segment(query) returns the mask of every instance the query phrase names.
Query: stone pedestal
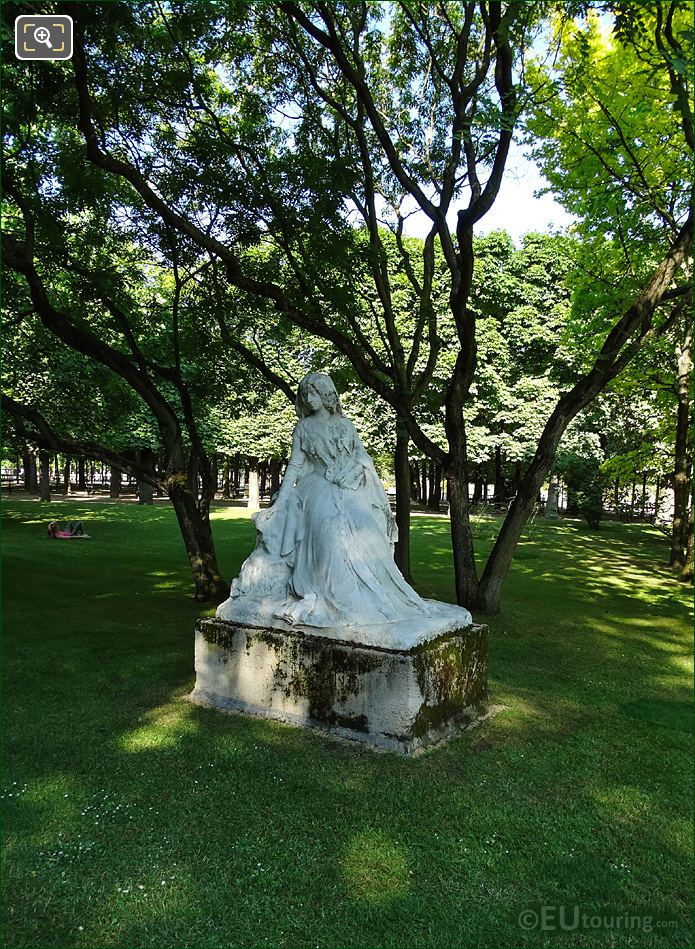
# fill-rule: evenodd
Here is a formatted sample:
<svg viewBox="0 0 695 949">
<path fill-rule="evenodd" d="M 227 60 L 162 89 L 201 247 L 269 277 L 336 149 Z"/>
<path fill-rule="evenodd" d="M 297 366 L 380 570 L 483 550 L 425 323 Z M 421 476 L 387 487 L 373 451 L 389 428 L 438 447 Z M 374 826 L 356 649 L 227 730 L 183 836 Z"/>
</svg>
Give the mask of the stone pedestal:
<svg viewBox="0 0 695 949">
<path fill-rule="evenodd" d="M 217 619 L 203 619 L 197 623 L 195 652 L 196 686 L 190 698 L 195 702 L 320 729 L 374 746 L 407 754 L 451 736 L 484 712 L 487 684 L 487 626 L 475 625 L 448 633 L 404 651 L 377 648 L 300 633 L 241 626 Z"/>
</svg>

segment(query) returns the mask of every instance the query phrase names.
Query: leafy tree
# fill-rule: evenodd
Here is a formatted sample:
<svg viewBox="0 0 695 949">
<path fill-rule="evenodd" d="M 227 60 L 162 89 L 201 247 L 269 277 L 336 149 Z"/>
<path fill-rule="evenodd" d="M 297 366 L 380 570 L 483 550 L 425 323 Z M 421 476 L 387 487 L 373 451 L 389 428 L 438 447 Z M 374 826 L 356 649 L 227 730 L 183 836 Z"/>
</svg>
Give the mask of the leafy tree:
<svg viewBox="0 0 695 949">
<path fill-rule="evenodd" d="M 559 453 L 553 469 L 565 482 L 574 507 L 585 518 L 592 529 L 598 529 L 603 515 L 603 497 L 606 484 L 606 477 L 601 468 L 600 446 L 594 445 L 593 453 L 585 443 L 578 452 L 566 444 Z M 569 438 L 570 443 L 578 440 Z"/>
<path fill-rule="evenodd" d="M 587 365 L 592 360 L 596 341 L 611 323 L 613 312 L 624 307 L 644 287 L 666 247 L 676 248 L 687 237 L 673 274 L 676 284 L 662 293 L 664 317 L 641 334 L 647 354 L 670 347 L 677 380 L 678 415 L 673 479 L 675 500 L 672 558 L 682 563 L 686 556 L 688 500 L 692 491 L 692 465 L 689 460 L 690 394 L 692 371 L 692 337 L 688 303 L 691 275 L 692 192 L 690 171 L 694 141 L 692 113 L 692 5 L 674 0 L 656 2 L 585 5 L 588 14 L 581 25 L 567 23 L 558 17 L 559 56 L 555 69 L 541 69 L 539 77 L 553 93 L 537 105 L 529 122 L 534 153 L 559 200 L 579 218 L 580 250 L 576 284 L 573 331 L 585 347 Z M 596 11 L 605 8 L 615 15 L 613 36 L 606 36 Z"/>
<path fill-rule="evenodd" d="M 394 408 L 409 436 L 448 469 L 458 597 L 473 601 L 477 584 L 467 511 L 465 439 L 462 410 L 474 369 L 474 318 L 468 311 L 474 223 L 488 210 L 499 188 L 516 112 L 511 41 L 524 32 L 533 8 L 445 4 L 439 18 L 410 3 L 395 6 L 391 20 L 382 22 L 383 7 L 335 3 L 308 13 L 297 4 L 239 4 L 210 26 L 209 10 L 167 10 L 147 4 L 101 17 L 98 3 L 71 7 L 76 26 L 74 65 L 81 131 L 92 164 L 132 185 L 141 202 L 168 226 L 220 260 L 227 280 L 244 292 L 270 300 L 290 321 L 330 341 L 349 358 L 361 378 Z M 402 233 L 402 198 L 416 200 L 433 224 L 419 268 L 408 268 L 407 250 L 401 258 L 419 300 L 412 340 L 405 346 L 395 318 L 380 229 L 381 194 L 396 208 L 391 219 L 397 240 Z M 443 397 L 450 450 L 447 454 L 419 427 L 412 408 L 429 384 L 440 346 L 431 299 L 434 241 L 440 242 L 449 275 L 449 301 L 462 351 Z M 368 267 L 376 296 L 381 345 L 375 349 L 363 329 L 363 303 L 352 294 L 355 259 Z M 243 250 L 264 232 L 283 255 L 281 272 L 269 274 Z M 445 216 L 468 180 L 471 200 L 453 239 Z M 364 217 L 370 241 L 361 247 L 343 212 L 347 200 Z M 134 47 L 142 51 L 150 67 L 124 91 L 124 82 L 135 78 L 123 65 Z M 415 87 L 423 83 L 437 135 L 433 140 L 422 110 L 415 110 Z M 297 116 L 282 124 L 273 110 L 284 104 Z M 125 97 L 139 104 L 129 115 L 117 108 Z M 85 55 L 84 30 L 90 32 L 90 62 Z M 490 160 L 492 169 L 484 185 L 479 174 Z M 438 199 L 426 197 L 432 181 L 439 190 Z M 411 155 L 406 147 L 411 134 L 418 143 Z M 214 207 L 212 226 L 201 206 Z M 96 129 L 110 129 L 104 139 Z"/>
<path fill-rule="evenodd" d="M 156 423 L 165 461 L 160 475 L 151 463 L 126 457 L 125 453 L 68 432 L 82 413 L 73 413 L 72 421 L 57 416 L 54 405 L 50 413 L 63 430 L 59 432 L 35 406 L 25 404 L 5 393 L 3 405 L 25 434 L 29 424 L 40 443 L 68 453 L 97 457 L 167 491 L 176 511 L 195 580 L 197 598 L 205 599 L 223 594 L 225 586 L 217 568 L 208 515 L 213 486 L 209 461 L 195 423 L 190 383 L 185 370 L 180 325 L 187 281 L 192 278 L 176 255 L 171 276 L 137 264 L 137 250 L 99 214 L 64 231 L 62 244 L 55 241 L 57 198 L 51 207 L 36 198 L 30 204 L 9 171 L 4 184 L 21 214 L 7 222 L 6 259 L 11 269 L 25 277 L 29 300 L 17 301 L 26 309 L 36 311 L 44 329 L 63 344 L 51 364 L 51 385 L 65 382 L 66 348 L 72 351 L 72 360 L 88 357 L 119 377 L 145 403 Z M 162 365 L 158 357 L 167 346 L 173 346 L 172 365 Z M 35 254 L 39 246 L 43 265 L 51 276 L 44 277 L 36 267 Z M 202 473 L 203 491 L 198 498 L 197 473 Z M 90 226 L 101 229 L 101 242 L 97 242 Z M 62 193 L 61 201 L 70 201 L 69 190 Z M 24 392 L 33 399 L 41 393 Z"/>
<path fill-rule="evenodd" d="M 84 3 L 64 6 L 75 18 L 74 93 L 66 64 L 52 64 L 34 73 L 40 84 L 43 129 L 50 112 L 60 131 L 43 136 L 41 158 L 57 152 L 58 181 L 85 183 L 85 205 L 108 206 L 114 219 L 129 216 L 137 228 L 162 233 L 158 251 L 173 263 L 174 252 L 199 267 L 205 257 L 218 262 L 220 275 L 255 312 L 261 300 L 304 331 L 331 343 L 396 414 L 397 477 L 403 484 L 409 440 L 444 468 L 448 481 L 458 601 L 496 609 L 515 546 L 567 425 L 625 366 L 642 344 L 663 327 L 656 308 L 676 293 L 692 238 L 692 219 L 681 226 L 685 201 L 680 195 L 671 208 L 676 230 L 659 234 L 633 280 L 621 283 L 621 293 L 602 297 L 586 367 L 551 412 L 480 581 L 477 574 L 468 513 L 469 462 L 466 417 L 477 365 L 476 312 L 471 300 L 474 269 L 473 228 L 495 201 L 526 85 L 522 67 L 540 9 L 537 4 L 439 3 L 431 7 L 404 1 L 390 5 L 358 3 L 240 3 L 220 10 L 216 4 L 177 5 Z M 671 35 L 652 18 L 641 39 L 671 83 L 659 84 L 661 99 L 642 95 L 643 109 L 679 110 L 688 133 L 681 78 L 661 41 Z M 583 96 L 567 56 L 555 76 L 537 79 L 577 113 Z M 400 319 L 384 227 L 389 227 L 415 305 Z M 417 260 L 403 238 L 405 217 L 414 206 L 426 215 L 432 227 Z M 436 301 L 444 297 L 455 344 L 447 373 L 432 392 L 446 336 Z M 12 198 L 19 205 L 36 186 L 26 148 L 14 154 L 19 184 Z M 445 446 L 428 434 L 429 418 L 443 409 Z M 15 255 L 8 260 L 36 283 L 29 264 Z M 628 59 L 633 39 L 619 34 L 618 44 Z M 630 148 L 619 137 L 610 146 L 629 157 Z M 551 122 L 541 132 L 550 141 L 560 131 Z M 600 123 L 591 129 L 602 143 L 608 133 Z M 350 214 L 364 221 L 364 232 L 352 227 Z M 584 66 L 600 72 L 596 54 Z M 455 211 L 455 234 L 446 220 Z M 81 138 L 91 167 L 83 164 Z"/>
</svg>

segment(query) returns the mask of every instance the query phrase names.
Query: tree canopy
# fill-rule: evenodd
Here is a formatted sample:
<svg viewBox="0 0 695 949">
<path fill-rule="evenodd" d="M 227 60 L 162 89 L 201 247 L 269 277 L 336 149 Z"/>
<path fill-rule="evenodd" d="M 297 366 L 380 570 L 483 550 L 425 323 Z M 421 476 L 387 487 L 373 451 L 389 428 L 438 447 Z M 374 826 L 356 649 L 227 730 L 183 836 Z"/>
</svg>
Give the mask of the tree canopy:
<svg viewBox="0 0 695 949">
<path fill-rule="evenodd" d="M 215 587 L 216 570 L 208 519 L 213 446 L 237 444 L 268 455 L 285 409 L 258 412 L 273 387 L 290 400 L 301 373 L 322 363 L 345 387 L 363 386 L 388 409 L 394 427 L 399 530 L 407 539 L 408 443 L 441 466 L 448 483 L 458 601 L 496 610 L 513 552 L 568 424 L 642 353 L 678 331 L 689 286 L 688 256 L 692 239 L 691 190 L 684 173 L 692 143 L 689 78 L 692 45 L 683 2 L 634 4 L 338 2 L 90 3 L 57 5 L 75 19 L 73 62 L 10 63 L 5 136 L 5 259 L 13 290 L 11 320 L 27 315 L 64 344 L 118 377 L 153 416 L 168 459 L 163 485 L 195 535 L 188 554 L 211 565 L 201 587 Z M 522 129 L 553 190 L 578 219 L 574 243 L 530 234 L 518 251 L 500 234 L 475 243 L 474 230 L 497 198 L 514 132 Z M 492 448 L 520 465 L 515 497 L 489 560 L 479 576 L 469 520 L 468 484 L 473 466 Z M 427 221 L 428 233 L 420 242 L 408 236 L 408 218 L 416 210 Z M 35 403 L 46 397 L 39 387 L 16 391 Z M 559 55 L 547 65 L 537 51 L 556 47 Z M 193 469 L 204 478 L 201 498 L 191 479 Z M 407 572 L 407 549 L 401 547 L 398 563 Z"/>
</svg>

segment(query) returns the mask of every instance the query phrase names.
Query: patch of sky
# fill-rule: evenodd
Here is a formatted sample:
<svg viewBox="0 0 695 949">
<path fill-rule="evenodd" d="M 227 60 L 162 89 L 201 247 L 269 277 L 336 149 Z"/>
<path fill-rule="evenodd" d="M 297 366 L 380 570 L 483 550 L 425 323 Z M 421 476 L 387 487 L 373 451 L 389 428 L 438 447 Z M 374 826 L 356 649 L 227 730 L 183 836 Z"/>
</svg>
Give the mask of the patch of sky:
<svg viewBox="0 0 695 949">
<path fill-rule="evenodd" d="M 575 219 L 554 199 L 548 182 L 541 174 L 528 153 L 528 149 L 518 140 L 511 146 L 502 183 L 496 200 L 491 209 L 475 226 L 476 234 L 486 234 L 496 230 L 506 230 L 517 244 L 527 232 L 555 232 L 567 229 Z M 301 104 L 288 99 L 273 107 L 273 122 L 284 135 L 283 146 L 291 152 L 295 146 L 294 131 L 302 116 Z M 413 198 L 406 196 L 401 205 L 405 235 L 424 239 L 433 224 Z M 545 27 L 539 31 L 530 52 L 533 58 L 552 62 L 556 52 L 549 29 Z M 238 86 L 241 78 L 238 73 L 232 73 L 225 64 L 218 62 L 211 66 L 227 90 Z M 458 200 L 452 203 L 447 218 L 451 231 L 455 229 L 458 211 L 467 206 L 469 198 L 467 191 L 463 190 Z M 363 224 L 362 217 L 353 201 L 345 200 L 344 207 L 347 220 L 356 227 Z M 378 213 L 385 223 L 394 224 L 395 216 L 393 210 L 385 199 L 377 196 Z M 390 5 L 384 4 L 379 7 L 380 21 L 377 26 L 378 32 L 387 33 L 391 22 Z M 610 22 L 603 16 L 600 21 L 601 33 L 607 37 L 610 33 Z M 426 192 L 429 199 L 436 200 L 434 189 Z M 250 80 L 246 75 L 247 88 Z"/>
</svg>

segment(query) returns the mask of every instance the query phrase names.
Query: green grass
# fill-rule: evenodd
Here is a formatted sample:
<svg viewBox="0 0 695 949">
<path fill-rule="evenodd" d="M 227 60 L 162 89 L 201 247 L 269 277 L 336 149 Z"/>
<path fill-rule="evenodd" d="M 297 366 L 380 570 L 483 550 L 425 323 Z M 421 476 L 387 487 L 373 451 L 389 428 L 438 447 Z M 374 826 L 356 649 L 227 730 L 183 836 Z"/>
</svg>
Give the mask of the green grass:
<svg viewBox="0 0 695 949">
<path fill-rule="evenodd" d="M 691 945 L 691 617 L 689 592 L 674 582 L 664 564 L 666 541 L 651 529 L 611 523 L 595 534 L 576 522 L 542 524 L 520 546 L 505 592 L 503 612 L 491 620 L 491 700 L 507 709 L 445 747 L 410 760 L 340 743 L 301 729 L 192 706 L 183 699 L 193 686 L 193 625 L 202 609 L 193 602 L 184 554 L 171 509 L 89 503 L 54 504 L 14 501 L 5 504 L 4 771 L 4 945 L 40 947 L 415 946 L 682 946 Z M 581 932 L 528 932 L 519 926 L 519 912 L 541 905 L 665 918 L 650 931 L 600 928 Z M 423 595 L 453 599 L 446 518 L 413 518 L 414 576 Z M 233 576 L 253 544 L 254 530 L 244 511 L 228 507 L 215 513 L 214 527 L 224 573 Z M 48 519 L 85 517 L 92 541 L 54 543 L 44 537 Z M 490 549 L 489 528 L 479 528 L 481 553 Z"/>
</svg>

